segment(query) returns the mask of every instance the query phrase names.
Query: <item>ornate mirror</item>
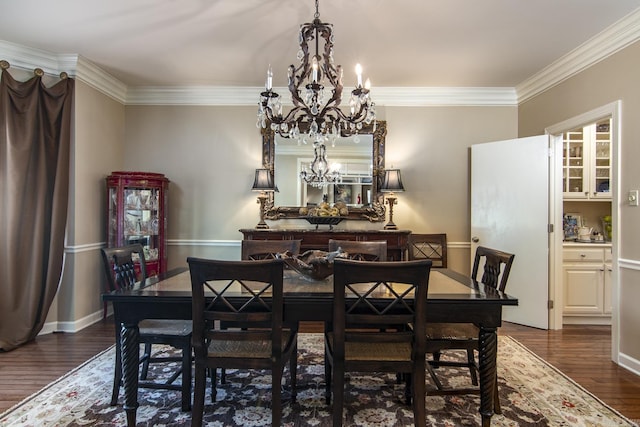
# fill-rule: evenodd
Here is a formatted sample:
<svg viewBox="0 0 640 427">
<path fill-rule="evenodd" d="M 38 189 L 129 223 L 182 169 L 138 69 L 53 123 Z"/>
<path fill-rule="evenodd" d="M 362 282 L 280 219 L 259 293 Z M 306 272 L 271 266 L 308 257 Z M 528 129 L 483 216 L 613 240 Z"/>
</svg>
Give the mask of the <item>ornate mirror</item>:
<svg viewBox="0 0 640 427">
<path fill-rule="evenodd" d="M 271 171 L 279 192 L 272 195 L 265 207 L 265 219 L 273 220 L 305 217 L 306 208 L 320 205 L 323 201 L 332 204 L 339 201 L 347 204 L 348 212 L 343 218 L 355 220 L 384 221 L 385 211 L 382 195 L 379 190 L 382 184 L 385 165 L 385 139 L 387 130 L 385 121 L 379 121 L 374 125 L 365 126 L 358 135 L 342 138 L 333 145 L 327 144 L 326 152 L 329 162 L 340 167 L 341 182 L 330 183 L 320 187 L 315 187 L 303 181 L 300 174 L 314 157 L 313 143 L 299 145 L 297 141 L 281 138 L 268 126 L 261 130 L 263 167 Z"/>
</svg>

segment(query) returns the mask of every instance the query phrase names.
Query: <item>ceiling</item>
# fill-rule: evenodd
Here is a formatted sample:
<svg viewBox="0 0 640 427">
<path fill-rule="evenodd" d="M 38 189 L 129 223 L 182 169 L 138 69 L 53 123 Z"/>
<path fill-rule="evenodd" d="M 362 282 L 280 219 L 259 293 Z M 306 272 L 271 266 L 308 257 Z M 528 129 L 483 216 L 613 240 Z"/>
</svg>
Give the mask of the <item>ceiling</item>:
<svg viewBox="0 0 640 427">
<path fill-rule="evenodd" d="M 267 67 L 272 64 L 275 86 L 286 86 L 286 68 L 296 62 L 298 28 L 301 24 L 313 20 L 314 0 L 118 0 L 98 1 L 76 0 L 0 0 L 0 40 L 59 54 L 77 54 L 89 60 L 128 86 L 263 86 Z M 344 67 L 344 86 L 355 84 L 354 66 L 359 62 L 375 87 L 514 87 L 640 7 L 639 0 L 319 0 L 320 19 L 334 25 L 334 59 Z"/>
</svg>

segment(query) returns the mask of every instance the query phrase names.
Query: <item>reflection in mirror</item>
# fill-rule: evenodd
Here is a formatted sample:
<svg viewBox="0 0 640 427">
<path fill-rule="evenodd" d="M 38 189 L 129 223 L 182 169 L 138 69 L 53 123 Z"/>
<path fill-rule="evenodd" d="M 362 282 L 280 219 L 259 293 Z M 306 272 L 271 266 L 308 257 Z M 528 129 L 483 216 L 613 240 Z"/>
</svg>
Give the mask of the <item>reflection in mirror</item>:
<svg viewBox="0 0 640 427">
<path fill-rule="evenodd" d="M 276 185 L 280 191 L 274 195 L 274 204 L 285 206 L 316 206 L 323 202 L 333 203 L 341 201 L 345 203 L 350 207 L 361 207 L 372 203 L 373 139 L 372 135 L 357 135 L 348 137 L 338 138 L 334 144 L 327 143 L 326 149 L 329 168 L 338 172 L 340 176 L 339 181 L 322 186 L 315 186 L 305 182 L 300 176 L 302 170 L 310 170 L 310 164 L 313 160 L 313 143 L 275 136 L 275 153 L 274 172 Z"/>
<path fill-rule="evenodd" d="M 384 173 L 386 140 L 386 121 L 376 121 L 378 123 L 365 126 L 357 136 L 345 137 L 335 142 L 335 146 L 330 142 L 326 144 L 326 152 L 329 164 L 339 164 L 343 181 L 318 188 L 303 182 L 299 173 L 313 160 L 314 154 L 312 142 L 298 144 L 297 140 L 277 137 L 270 126 L 261 130 L 263 167 L 272 171 L 279 192 L 266 203 L 265 210 L 265 219 L 272 220 L 291 218 L 299 218 L 303 215 L 304 208 L 322 203 L 324 199 L 331 204 L 342 200 L 349 205 L 348 215 L 342 218 L 365 220 L 375 222 L 384 221 L 385 217 L 384 199 L 379 190 Z"/>
</svg>

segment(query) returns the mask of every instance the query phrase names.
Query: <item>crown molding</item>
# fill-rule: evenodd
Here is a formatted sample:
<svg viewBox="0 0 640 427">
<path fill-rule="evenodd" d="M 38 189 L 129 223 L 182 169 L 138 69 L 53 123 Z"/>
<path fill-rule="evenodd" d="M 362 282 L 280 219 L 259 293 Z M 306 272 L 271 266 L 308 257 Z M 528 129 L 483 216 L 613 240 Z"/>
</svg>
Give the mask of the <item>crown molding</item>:
<svg viewBox="0 0 640 427">
<path fill-rule="evenodd" d="M 77 62 L 77 79 L 83 82 L 119 102 L 123 105 L 127 103 L 128 90 L 127 85 L 103 70 L 98 66 L 80 55 Z"/>
<path fill-rule="evenodd" d="M 6 59 L 10 64 L 11 68 L 21 69 L 30 71 L 40 67 L 48 75 L 58 75 L 63 72 L 85 83 L 108 96 L 123 104 L 126 104 L 127 86 L 90 61 L 77 54 L 58 54 L 5 41 L 0 40 L 0 59 Z"/>
<path fill-rule="evenodd" d="M 517 95 L 514 88 L 506 87 L 382 87 L 371 89 L 371 96 L 377 105 L 392 106 L 420 107 L 427 106 L 517 106 Z"/>
<path fill-rule="evenodd" d="M 518 104 L 522 103 L 540 94 L 593 65 L 605 59 L 640 39 L 640 8 L 639 8 L 562 57 L 541 70 L 515 87 L 518 95 Z"/>
<path fill-rule="evenodd" d="M 517 96 L 514 88 L 480 88 L 430 87 L 381 87 L 371 89 L 371 96 L 377 105 L 392 106 L 496 106 L 517 106 Z M 209 86 L 187 87 L 136 87 L 129 90 L 126 104 L 131 105 L 209 105 L 232 106 L 256 106 L 259 100 L 259 94 L 265 88 L 257 87 L 213 87 Z M 287 87 L 278 87 L 273 90 L 281 94 L 289 93 Z M 289 97 L 283 95 L 283 105 L 292 105 Z M 349 93 L 353 89 L 345 87 L 343 93 Z"/>
</svg>

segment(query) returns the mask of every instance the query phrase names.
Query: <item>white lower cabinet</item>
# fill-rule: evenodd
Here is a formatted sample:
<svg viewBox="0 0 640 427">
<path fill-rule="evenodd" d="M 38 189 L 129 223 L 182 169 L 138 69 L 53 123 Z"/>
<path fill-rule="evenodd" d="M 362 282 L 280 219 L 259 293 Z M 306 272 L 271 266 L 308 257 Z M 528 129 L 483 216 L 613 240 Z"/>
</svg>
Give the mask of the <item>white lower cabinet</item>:
<svg viewBox="0 0 640 427">
<path fill-rule="evenodd" d="M 610 256 L 606 253 L 611 251 L 610 247 L 593 247 L 585 246 L 581 247 L 576 245 L 575 247 L 564 247 L 563 252 L 563 324 L 610 324 L 611 318 L 611 271 Z"/>
</svg>

